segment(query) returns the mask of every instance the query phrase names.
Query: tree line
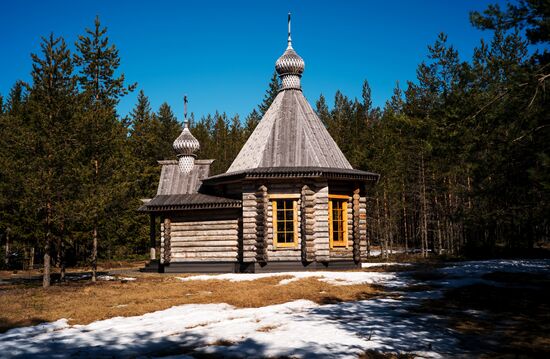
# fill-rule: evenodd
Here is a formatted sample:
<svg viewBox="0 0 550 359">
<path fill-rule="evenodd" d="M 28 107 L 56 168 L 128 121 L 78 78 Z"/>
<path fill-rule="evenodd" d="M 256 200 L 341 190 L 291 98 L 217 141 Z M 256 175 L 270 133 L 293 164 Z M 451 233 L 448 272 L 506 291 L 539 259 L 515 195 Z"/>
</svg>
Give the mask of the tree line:
<svg viewBox="0 0 550 359">
<path fill-rule="evenodd" d="M 547 47 L 550 40 L 550 9 L 538 0 L 527 0 L 509 4 L 504 10 L 494 4 L 482 13 L 471 13 L 472 26 L 491 32 L 491 40 L 479 42 L 471 59 L 463 60 L 444 34 L 440 34 L 417 70 L 417 80 L 408 82 L 403 89 L 397 83 L 393 95 L 382 108 L 373 106 L 368 81 L 363 82 L 361 99 L 351 98 L 338 91 L 331 106 L 322 94 L 316 102 L 317 113 L 354 168 L 381 173 L 380 181 L 368 194 L 368 245 L 380 247 L 384 257 L 397 250 L 428 252 L 449 255 L 484 253 L 500 248 L 528 248 L 548 242 L 550 210 L 548 201 L 550 188 L 550 105 L 546 89 L 550 57 Z M 157 160 L 173 158 L 172 143 L 182 129 L 169 105 L 164 103 L 154 112 L 145 93 L 140 90 L 134 110 L 124 118 L 115 111 L 120 98 L 137 87 L 128 83 L 119 69 L 121 58 L 98 20 L 79 37 L 72 52 L 61 36 L 42 37 L 40 52 L 32 55 L 32 83 L 16 82 L 5 99 L 0 96 L 0 230 L 5 248 L 2 265 L 27 266 L 42 262 L 47 273 L 51 262 L 63 273 L 66 266 L 78 264 L 91 265 L 95 277 L 96 258 L 140 258 L 147 252 L 148 220 L 136 212 L 142 198 L 154 197 L 160 173 Z M 217 112 L 191 121 L 191 131 L 201 144 L 199 158 L 213 158 L 212 175 L 226 171 L 278 92 L 278 78 L 274 73 L 261 104 L 244 118 Z"/>
</svg>

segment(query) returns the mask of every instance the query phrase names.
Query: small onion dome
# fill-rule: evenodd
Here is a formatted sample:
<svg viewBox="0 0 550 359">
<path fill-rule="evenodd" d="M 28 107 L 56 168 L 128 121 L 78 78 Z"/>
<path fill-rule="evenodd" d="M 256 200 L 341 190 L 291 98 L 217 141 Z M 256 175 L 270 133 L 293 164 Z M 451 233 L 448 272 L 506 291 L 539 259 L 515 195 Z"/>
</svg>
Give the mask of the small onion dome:
<svg viewBox="0 0 550 359">
<path fill-rule="evenodd" d="M 292 46 L 290 14 L 289 12 L 288 21 L 288 45 L 286 50 L 280 58 L 276 61 L 275 68 L 281 80 L 281 90 L 288 89 L 295 89 L 300 90 L 301 88 L 300 80 L 305 68 L 305 62 L 294 50 Z"/>
<path fill-rule="evenodd" d="M 200 147 L 199 141 L 192 135 L 190 131 L 188 126 L 188 122 L 186 121 L 182 132 L 178 138 L 174 141 L 173 146 L 179 160 L 179 168 L 182 173 L 186 174 L 190 173 L 194 166 L 194 161 L 196 157 L 195 153 Z"/>
<path fill-rule="evenodd" d="M 304 71 L 305 67 L 305 63 L 303 59 L 296 53 L 290 43 L 289 45 L 284 53 L 276 62 L 275 67 L 277 72 L 279 76 L 288 75 L 294 75 L 301 76 Z"/>
</svg>

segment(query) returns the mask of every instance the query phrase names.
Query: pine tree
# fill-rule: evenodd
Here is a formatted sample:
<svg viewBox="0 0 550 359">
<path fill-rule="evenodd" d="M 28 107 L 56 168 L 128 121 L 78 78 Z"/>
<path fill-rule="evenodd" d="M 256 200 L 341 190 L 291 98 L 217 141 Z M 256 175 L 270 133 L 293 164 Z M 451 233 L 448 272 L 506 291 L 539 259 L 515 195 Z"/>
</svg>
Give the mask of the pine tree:
<svg viewBox="0 0 550 359">
<path fill-rule="evenodd" d="M 136 191 L 137 195 L 143 198 L 150 198 L 154 193 L 156 185 L 158 182 L 158 171 L 157 160 L 162 159 L 162 153 L 159 152 L 161 142 L 171 142 L 161 137 L 161 129 L 160 124 L 155 115 L 152 111 L 148 97 L 146 97 L 142 89 L 138 94 L 137 103 L 130 115 L 131 121 L 131 129 L 129 139 L 132 155 L 134 159 L 133 168 L 138 178 Z"/>
<path fill-rule="evenodd" d="M 258 106 L 258 110 L 261 118 L 265 113 L 269 108 L 278 94 L 280 87 L 280 81 L 278 76 L 276 72 L 274 72 L 271 79 L 265 94 L 263 102 Z"/>
<path fill-rule="evenodd" d="M 251 113 L 247 116 L 245 120 L 245 124 L 243 130 L 244 131 L 243 136 L 245 140 L 248 139 L 255 129 L 256 127 L 259 123 L 261 119 L 261 118 L 260 114 L 255 110 L 257 109 L 253 109 Z"/>
<path fill-rule="evenodd" d="M 38 237 L 38 230 L 39 226 L 34 219 L 36 201 L 25 199 L 29 197 L 25 185 L 25 172 L 30 169 L 28 158 L 34 154 L 26 139 L 32 139 L 35 134 L 31 131 L 26 110 L 28 97 L 22 82 L 18 81 L 11 89 L 4 108 L 4 112 L 0 116 L 0 147 L 2 151 L 0 158 L 0 231 L 5 237 L 9 231 L 13 242 L 17 241 L 34 243 Z M 35 229 L 32 233 L 24 228 Z"/>
<path fill-rule="evenodd" d="M 475 27 L 486 30 L 494 30 L 501 29 L 505 31 L 512 29 L 525 29 L 525 34 L 527 39 L 531 44 L 546 43 L 550 42 L 550 7 L 547 2 L 538 0 L 520 0 L 518 4 L 508 3 L 505 11 L 502 11 L 498 4 L 490 5 L 482 14 L 476 11 L 470 13 L 470 20 Z"/>
<path fill-rule="evenodd" d="M 29 99 L 30 117 L 35 135 L 29 139 L 36 155 L 30 158 L 35 175 L 27 184 L 28 188 L 33 190 L 32 196 L 36 199 L 39 206 L 40 220 L 43 224 L 44 248 L 44 263 L 43 286 L 48 288 L 50 281 L 51 247 L 55 234 L 59 236 L 69 214 L 67 202 L 71 200 L 74 194 L 70 192 L 75 184 L 73 176 L 74 156 L 77 151 L 74 133 L 75 113 L 73 100 L 76 94 L 76 80 L 72 74 L 73 68 L 70 53 L 63 39 L 50 34 L 49 38 L 42 38 L 41 49 L 41 56 L 32 54 L 33 70 L 32 74 L 33 82 Z"/>
<path fill-rule="evenodd" d="M 176 139 L 182 131 L 182 126 L 178 121 L 171 108 L 165 101 L 160 107 L 156 115 L 160 125 L 159 142 L 159 147 L 157 151 L 159 159 L 168 159 L 174 157 L 174 152 L 172 146 L 172 141 Z"/>
<path fill-rule="evenodd" d="M 86 129 L 87 151 L 85 161 L 89 165 L 86 169 L 85 174 L 89 180 L 88 195 L 89 195 L 88 210 L 92 233 L 92 281 L 96 280 L 97 257 L 99 229 L 101 223 L 109 220 L 105 215 L 105 211 L 113 199 L 110 195 L 113 184 L 112 179 L 121 173 L 121 162 L 122 156 L 120 152 L 125 139 L 126 130 L 116 116 L 116 107 L 120 98 L 135 88 L 135 84 L 128 87 L 124 84 L 125 78 L 123 74 L 116 76 L 115 74 L 120 64 L 120 59 L 116 47 L 110 44 L 107 35 L 107 28 L 101 26 L 100 19 L 96 17 L 93 29 L 86 29 L 85 35 L 80 35 L 76 44 L 77 52 L 75 60 L 80 69 L 79 83 L 82 89 L 82 96 L 86 117 Z"/>
<path fill-rule="evenodd" d="M 329 125 L 331 121 L 331 117 L 326 100 L 323 94 L 321 94 L 319 98 L 316 102 L 316 112 L 320 119 L 327 128 L 328 128 Z"/>
</svg>

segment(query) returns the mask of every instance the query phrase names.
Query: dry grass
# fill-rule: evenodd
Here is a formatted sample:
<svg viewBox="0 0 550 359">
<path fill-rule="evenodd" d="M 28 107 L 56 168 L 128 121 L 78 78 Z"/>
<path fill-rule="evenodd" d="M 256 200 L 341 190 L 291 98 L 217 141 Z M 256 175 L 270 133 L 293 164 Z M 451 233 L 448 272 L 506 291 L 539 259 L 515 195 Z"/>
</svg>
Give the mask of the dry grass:
<svg viewBox="0 0 550 359">
<path fill-rule="evenodd" d="M 265 325 L 267 326 L 263 326 L 257 329 L 258 332 L 270 332 L 275 329 L 279 327 L 280 326 L 274 325 Z"/>
<path fill-rule="evenodd" d="M 101 272 L 116 269 L 136 269 L 144 267 L 147 262 L 142 260 L 130 261 L 123 261 L 105 260 L 98 262 L 97 270 Z M 38 269 L 16 270 L 0 270 L 0 279 L 10 279 L 17 278 L 28 279 L 32 277 L 39 276 L 43 274 L 42 268 L 36 268 Z M 81 273 L 85 271 L 90 271 L 91 267 L 71 267 L 66 269 L 66 273 Z M 52 268 L 52 276 L 56 278 L 59 274 L 60 268 Z"/>
<path fill-rule="evenodd" d="M 0 285 L 0 332 L 15 327 L 33 325 L 41 322 L 52 321 L 62 318 L 68 318 L 72 324 L 84 324 L 117 316 L 128 316 L 141 315 L 149 312 L 166 309 L 174 305 L 208 303 L 226 303 L 239 307 L 257 307 L 282 303 L 299 299 L 307 299 L 322 304 L 344 301 L 367 299 L 380 294 L 381 289 L 367 285 L 358 285 L 336 286 L 311 278 L 302 279 L 285 285 L 278 285 L 279 281 L 291 276 L 270 277 L 253 281 L 234 282 L 215 280 L 182 282 L 173 276 L 154 274 L 140 274 L 137 281 L 130 282 L 114 281 L 93 283 L 89 282 L 78 282 L 56 285 L 46 289 L 24 285 Z"/>
</svg>

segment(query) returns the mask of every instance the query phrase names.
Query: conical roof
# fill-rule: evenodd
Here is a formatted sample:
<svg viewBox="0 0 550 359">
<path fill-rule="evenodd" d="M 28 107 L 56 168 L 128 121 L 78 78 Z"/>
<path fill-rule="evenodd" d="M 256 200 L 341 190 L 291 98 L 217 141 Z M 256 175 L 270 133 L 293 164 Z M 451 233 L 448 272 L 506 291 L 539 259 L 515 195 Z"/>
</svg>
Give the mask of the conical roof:
<svg viewBox="0 0 550 359">
<path fill-rule="evenodd" d="M 269 167 L 320 167 L 338 169 L 352 169 L 352 167 L 304 96 L 301 90 L 300 79 L 305 66 L 304 62 L 300 56 L 293 50 L 290 35 L 290 18 L 289 29 L 288 46 L 284 54 L 277 60 L 276 69 L 281 78 L 281 87 L 280 91 L 252 134 L 247 141 L 226 173 Z"/>
</svg>

